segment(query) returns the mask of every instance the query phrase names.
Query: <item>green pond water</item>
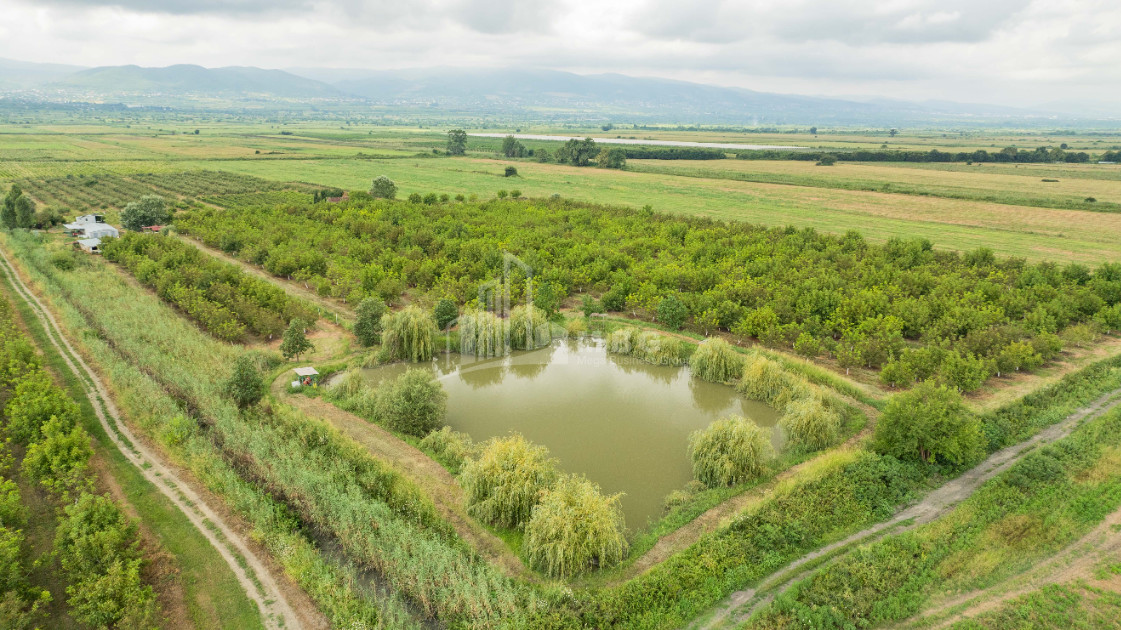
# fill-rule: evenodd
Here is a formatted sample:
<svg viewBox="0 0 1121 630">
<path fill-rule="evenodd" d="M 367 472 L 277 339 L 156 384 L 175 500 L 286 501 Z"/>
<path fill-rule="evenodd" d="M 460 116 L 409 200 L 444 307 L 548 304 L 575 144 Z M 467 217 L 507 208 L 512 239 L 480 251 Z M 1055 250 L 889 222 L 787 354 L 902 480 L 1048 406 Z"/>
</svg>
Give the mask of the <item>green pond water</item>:
<svg viewBox="0 0 1121 630">
<path fill-rule="evenodd" d="M 686 446 L 689 434 L 726 415 L 741 414 L 768 428 L 774 426 L 779 415 L 772 407 L 742 398 L 732 387 L 694 379 L 687 368 L 650 365 L 633 358 L 608 354 L 601 340 L 557 342 L 547 348 L 484 360 L 456 355 L 439 356 L 430 364 L 448 394 L 447 424 L 455 430 L 467 433 L 477 442 L 515 432 L 549 449 L 565 472 L 580 473 L 599 484 L 606 494 L 625 493 L 621 501 L 628 529 L 637 530 L 661 515 L 664 496 L 682 487 L 693 478 Z M 373 385 L 416 366 L 397 364 L 364 371 Z"/>
</svg>

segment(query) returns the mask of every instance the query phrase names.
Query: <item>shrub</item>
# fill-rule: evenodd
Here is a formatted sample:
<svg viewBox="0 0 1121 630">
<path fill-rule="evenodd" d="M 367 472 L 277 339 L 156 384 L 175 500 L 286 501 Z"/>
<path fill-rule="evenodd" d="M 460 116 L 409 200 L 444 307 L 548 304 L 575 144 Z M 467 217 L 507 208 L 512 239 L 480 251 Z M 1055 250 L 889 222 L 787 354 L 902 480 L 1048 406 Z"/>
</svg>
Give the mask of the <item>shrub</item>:
<svg viewBox="0 0 1121 630">
<path fill-rule="evenodd" d="M 816 165 L 821 166 L 834 166 L 837 160 L 835 156 L 829 155 L 822 155 L 816 163 Z"/>
<path fill-rule="evenodd" d="M 658 319 L 665 325 L 674 330 L 679 330 L 683 326 L 688 315 L 688 310 L 685 304 L 676 295 L 671 295 L 661 300 L 658 305 L 657 312 Z"/>
<path fill-rule="evenodd" d="M 356 310 L 356 318 L 353 331 L 361 346 L 370 347 L 378 342 L 382 328 L 381 321 L 387 310 L 385 302 L 380 297 L 367 297 L 360 302 Z"/>
<path fill-rule="evenodd" d="M 390 383 L 384 384 L 377 390 L 375 408 L 375 414 L 378 421 L 391 429 L 407 434 L 423 437 L 443 424 L 447 406 L 447 395 L 439 382 L 429 370 L 421 369 L 410 369 Z"/>
<path fill-rule="evenodd" d="M 454 431 L 447 425 L 430 433 L 419 443 L 422 447 L 431 451 L 455 472 L 458 472 L 473 455 L 476 449 L 471 438 L 468 434 Z"/>
<path fill-rule="evenodd" d="M 637 338 L 640 333 L 639 329 L 634 327 L 625 327 L 613 331 L 607 335 L 606 340 L 607 351 L 611 353 L 629 355 L 632 353 L 637 343 Z"/>
<path fill-rule="evenodd" d="M 506 190 L 502 189 L 502 190 L 497 191 L 496 196 L 500 199 L 504 199 L 508 196 L 508 192 Z"/>
<path fill-rule="evenodd" d="M 544 311 L 532 305 L 519 305 L 510 310 L 509 325 L 510 344 L 513 349 L 524 350 L 530 350 L 548 345 L 552 339 L 551 328 Z"/>
<path fill-rule="evenodd" d="M 62 271 L 70 271 L 74 269 L 76 265 L 75 258 L 71 251 L 62 250 L 54 253 L 51 257 L 51 262 L 54 267 Z"/>
<path fill-rule="evenodd" d="M 877 423 L 873 444 L 876 451 L 903 459 L 916 459 L 926 462 L 964 466 L 976 461 L 983 451 L 984 439 L 981 432 L 979 419 L 966 408 L 959 393 L 952 389 L 926 380 L 911 390 L 890 397 Z"/>
<path fill-rule="evenodd" d="M 709 338 L 699 345 L 690 359 L 690 364 L 694 375 L 703 380 L 714 382 L 730 382 L 739 376 L 743 371 L 744 360 L 732 347 L 729 343 L 719 338 Z"/>
<path fill-rule="evenodd" d="M 574 317 L 565 321 L 565 332 L 568 337 L 580 338 L 586 335 L 588 330 L 586 319 L 578 317 Z"/>
<path fill-rule="evenodd" d="M 507 177 L 513 177 L 518 175 L 517 167 L 512 166 L 506 166 L 504 176 Z"/>
<path fill-rule="evenodd" d="M 517 199 L 521 197 L 522 196 L 522 192 L 518 189 L 512 189 L 510 192 L 510 197 L 513 199 Z"/>
<path fill-rule="evenodd" d="M 841 427 L 840 415 L 828 407 L 820 397 L 810 396 L 793 401 L 787 406 L 779 423 L 785 432 L 791 444 L 805 451 L 818 450 L 832 445 L 837 441 Z"/>
<path fill-rule="evenodd" d="M 80 411 L 77 405 L 59 389 L 45 371 L 37 370 L 28 374 L 18 382 L 7 404 L 5 411 L 7 418 L 7 431 L 13 440 L 24 445 L 37 441 L 42 437 L 41 427 L 54 417 L 63 424 L 67 430 L 79 422 Z"/>
<path fill-rule="evenodd" d="M 603 304 L 598 300 L 587 294 L 582 296 L 581 303 L 581 309 L 585 316 L 586 317 L 590 317 L 591 315 L 604 312 Z"/>
<path fill-rule="evenodd" d="M 467 509 L 471 515 L 493 525 L 506 528 L 521 527 L 529 520 L 533 508 L 540 500 L 542 494 L 556 482 L 557 474 L 554 461 L 545 447 L 533 444 L 520 435 L 514 434 L 506 437 L 492 439 L 485 444 L 478 459 L 470 460 L 463 469 L 460 480 L 467 497 Z"/>
<path fill-rule="evenodd" d="M 232 374 L 223 385 L 224 393 L 231 398 L 241 410 L 258 403 L 263 396 L 264 384 L 253 358 L 247 355 L 241 355 L 236 361 Z"/>
<path fill-rule="evenodd" d="M 504 356 L 507 351 L 507 321 L 488 311 L 470 310 L 459 317 L 459 341 L 461 354 L 485 357 Z"/>
<path fill-rule="evenodd" d="M 376 198 L 395 199 L 397 192 L 397 187 L 394 181 L 385 175 L 380 175 L 373 180 L 370 191 L 370 195 Z"/>
<path fill-rule="evenodd" d="M 88 436 L 81 427 L 72 424 L 68 425 L 57 418 L 53 417 L 42 426 L 42 438 L 30 444 L 22 464 L 24 474 L 39 483 L 50 492 L 66 500 L 75 493 L 87 489 L 90 484 L 89 459 L 93 455 Z"/>
<path fill-rule="evenodd" d="M 390 357 L 418 362 L 431 360 L 434 350 L 434 322 L 429 314 L 413 304 L 395 313 L 386 314 L 382 319 L 383 345 Z"/>
<path fill-rule="evenodd" d="M 730 416 L 714 422 L 705 429 L 694 432 L 689 439 L 689 451 L 695 478 L 710 487 L 728 486 L 747 481 L 760 475 L 766 470 L 767 463 L 773 456 L 773 449 L 766 431 L 750 420 L 740 416 Z"/>
<path fill-rule="evenodd" d="M 433 313 L 437 329 L 442 331 L 447 329 L 450 324 L 458 318 L 459 314 L 458 307 L 454 301 L 448 298 L 444 298 L 439 300 L 434 308 Z"/>
<path fill-rule="evenodd" d="M 628 545 L 624 534 L 624 519 L 618 500 L 621 495 L 604 496 L 597 485 L 581 476 L 563 476 L 534 509 L 525 530 L 524 552 L 529 565 L 552 577 L 567 578 L 597 568 L 612 566 L 625 557 Z"/>
<path fill-rule="evenodd" d="M 809 383 L 802 378 L 786 371 L 778 363 L 759 354 L 754 354 L 745 359 L 741 378 L 735 388 L 747 398 L 760 401 L 772 406 L 781 411 L 793 401 L 810 396 L 812 391 Z"/>
<path fill-rule="evenodd" d="M 678 338 L 663 335 L 653 331 L 644 331 L 636 336 L 634 343 L 633 354 L 646 362 L 657 365 L 679 366 L 685 364 L 686 354 L 686 344 Z"/>
<path fill-rule="evenodd" d="M 413 204 L 418 204 L 422 203 L 423 197 L 418 193 L 414 192 L 407 196 L 407 201 Z"/>
</svg>

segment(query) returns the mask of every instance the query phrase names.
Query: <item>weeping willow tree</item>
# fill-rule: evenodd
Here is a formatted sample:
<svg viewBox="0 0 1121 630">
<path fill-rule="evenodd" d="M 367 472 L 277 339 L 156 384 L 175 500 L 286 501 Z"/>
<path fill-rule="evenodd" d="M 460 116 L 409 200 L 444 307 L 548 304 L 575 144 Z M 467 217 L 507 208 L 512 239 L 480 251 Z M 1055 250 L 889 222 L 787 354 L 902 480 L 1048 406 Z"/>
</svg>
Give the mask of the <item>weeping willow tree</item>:
<svg viewBox="0 0 1121 630">
<path fill-rule="evenodd" d="M 518 305 L 511 309 L 509 320 L 509 328 L 510 346 L 517 350 L 530 350 L 548 345 L 552 340 L 551 326 L 544 312 L 540 309 L 532 305 Z"/>
<path fill-rule="evenodd" d="M 563 476 L 534 509 L 525 530 L 524 551 L 530 565 L 551 577 L 568 578 L 595 568 L 611 567 L 625 557 L 628 545 L 625 536 L 623 514 L 619 504 L 620 495 L 604 496 L 597 485 L 583 476 Z"/>
<path fill-rule="evenodd" d="M 841 419 L 839 414 L 828 406 L 823 399 L 817 396 L 810 396 L 790 402 L 779 422 L 791 443 L 797 447 L 807 451 L 818 450 L 830 446 L 836 442 L 839 436 L 841 427 Z"/>
<path fill-rule="evenodd" d="M 504 356 L 507 352 L 507 321 L 488 311 L 478 310 L 473 310 L 465 313 L 458 318 L 460 350 L 462 354 L 480 357 L 491 357 Z"/>
<path fill-rule="evenodd" d="M 734 415 L 714 422 L 704 429 L 694 432 L 689 439 L 689 451 L 695 478 L 709 487 L 728 486 L 747 481 L 761 475 L 766 469 L 767 464 L 774 454 L 767 432 L 752 421 L 741 416 Z"/>
<path fill-rule="evenodd" d="M 517 433 L 506 437 L 492 439 L 485 444 L 478 458 L 468 461 L 461 472 L 460 481 L 466 493 L 468 511 L 472 516 L 499 527 L 510 528 L 524 526 L 543 493 L 555 484 L 557 476 L 555 464 L 545 447 L 533 444 Z"/>
<path fill-rule="evenodd" d="M 755 354 L 746 359 L 741 379 L 736 389 L 747 398 L 764 402 L 780 410 L 785 409 L 791 402 L 813 396 L 813 387 L 803 378 L 793 374 L 784 369 L 776 362 L 761 355 Z"/>
<path fill-rule="evenodd" d="M 685 364 L 685 353 L 686 347 L 683 341 L 677 338 L 663 335 L 653 331 L 646 331 L 638 334 L 635 342 L 634 355 L 647 362 L 657 365 L 679 366 Z"/>
<path fill-rule="evenodd" d="M 613 331 L 607 335 L 606 340 L 607 351 L 611 353 L 629 355 L 633 352 L 639 332 L 639 329 L 632 327 L 625 327 Z"/>
<path fill-rule="evenodd" d="M 435 324 L 430 313 L 414 305 L 396 312 L 387 314 L 382 319 L 382 336 L 384 348 L 391 358 L 409 360 L 415 362 L 429 361 L 433 357 Z"/>
<path fill-rule="evenodd" d="M 723 383 L 730 382 L 742 374 L 744 364 L 742 356 L 737 353 L 728 342 L 718 338 L 709 338 L 700 344 L 694 352 L 689 361 L 694 375 L 706 381 Z"/>
</svg>

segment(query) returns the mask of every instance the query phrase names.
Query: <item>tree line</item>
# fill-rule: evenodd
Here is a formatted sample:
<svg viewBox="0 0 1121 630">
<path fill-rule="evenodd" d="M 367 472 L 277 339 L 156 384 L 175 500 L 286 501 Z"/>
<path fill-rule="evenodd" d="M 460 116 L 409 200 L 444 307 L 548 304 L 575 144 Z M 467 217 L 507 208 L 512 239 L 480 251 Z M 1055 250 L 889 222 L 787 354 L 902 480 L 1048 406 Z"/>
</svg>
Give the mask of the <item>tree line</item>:
<svg viewBox="0 0 1121 630">
<path fill-rule="evenodd" d="M 819 161 L 828 155 L 840 161 L 943 163 L 952 162 L 1001 163 L 1089 163 L 1090 155 L 1085 152 L 1073 152 L 1057 147 L 1040 147 L 1030 150 L 1007 147 L 998 151 L 990 152 L 983 149 L 970 152 L 947 152 L 934 149 L 929 151 L 901 150 L 812 151 L 762 149 L 736 152 L 737 159 L 754 160 L 774 160 Z"/>
<path fill-rule="evenodd" d="M 854 231 L 840 236 L 820 234 L 811 229 L 779 228 L 556 201 L 493 200 L 486 202 L 419 204 L 386 201 L 277 207 L 247 205 L 235 213 L 199 207 L 181 216 L 178 227 L 274 274 L 303 278 L 321 294 L 356 303 L 372 295 L 394 304 L 407 291 L 470 306 L 484 283 L 503 274 L 503 251 L 516 255 L 534 270 L 534 285 L 557 297 L 588 296 L 593 308 L 657 321 L 660 312 L 698 333 L 725 331 L 807 356 L 830 356 L 843 368 L 886 369 L 881 378 L 898 387 L 933 377 L 968 392 L 991 376 L 1035 368 L 1058 355 L 1066 340 L 1121 330 L 1121 264 L 1107 263 L 1094 270 L 1080 264 L 1028 263 L 1022 259 L 997 257 L 983 249 L 963 254 L 938 250 L 926 239 L 895 239 L 883 244 L 870 244 Z M 523 300 L 527 278 L 514 269 L 508 279 L 513 300 Z M 660 309 L 666 299 L 675 307 Z"/>
</svg>

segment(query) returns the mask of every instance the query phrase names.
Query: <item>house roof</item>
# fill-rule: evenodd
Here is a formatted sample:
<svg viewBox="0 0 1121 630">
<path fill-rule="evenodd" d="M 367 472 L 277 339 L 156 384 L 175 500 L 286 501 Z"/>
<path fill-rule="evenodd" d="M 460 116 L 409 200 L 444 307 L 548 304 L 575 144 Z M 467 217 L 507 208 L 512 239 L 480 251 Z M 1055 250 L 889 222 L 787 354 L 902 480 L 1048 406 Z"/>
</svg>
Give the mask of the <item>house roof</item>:
<svg viewBox="0 0 1121 630">
<path fill-rule="evenodd" d="M 87 239 L 81 239 L 76 242 L 82 246 L 88 248 L 99 246 L 101 242 L 101 238 L 91 238 Z"/>
<path fill-rule="evenodd" d="M 295 368 L 294 371 L 298 376 L 311 376 L 320 374 L 314 368 L 310 367 L 303 367 L 299 368 Z"/>
</svg>

